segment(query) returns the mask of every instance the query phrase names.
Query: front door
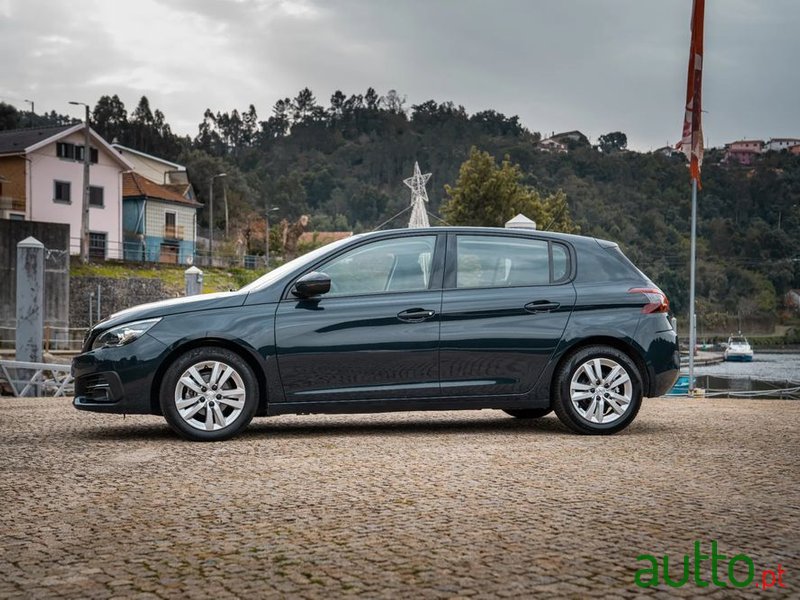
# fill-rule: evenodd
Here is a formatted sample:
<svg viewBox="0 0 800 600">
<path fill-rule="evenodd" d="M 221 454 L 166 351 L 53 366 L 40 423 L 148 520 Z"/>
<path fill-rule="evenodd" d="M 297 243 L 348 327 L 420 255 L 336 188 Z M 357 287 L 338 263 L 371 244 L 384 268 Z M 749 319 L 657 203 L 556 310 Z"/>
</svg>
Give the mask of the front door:
<svg viewBox="0 0 800 600">
<path fill-rule="evenodd" d="M 542 239 L 510 235 L 453 235 L 448 247 L 447 274 L 443 295 L 440 358 L 442 394 L 446 396 L 509 395 L 527 393 L 533 388 L 560 340 L 575 302 L 576 294 L 570 279 L 571 264 L 569 248 L 565 245 Z"/>
<path fill-rule="evenodd" d="M 444 252 L 444 235 L 437 249 L 437 234 L 386 239 L 366 243 L 347 251 L 315 269 L 331 277 L 331 292 L 314 299 L 302 300 L 292 297 L 282 300 L 276 314 L 275 331 L 279 370 L 287 402 L 316 402 L 414 398 L 439 395 L 438 349 L 441 302 L 441 269 L 436 267 Z"/>
</svg>

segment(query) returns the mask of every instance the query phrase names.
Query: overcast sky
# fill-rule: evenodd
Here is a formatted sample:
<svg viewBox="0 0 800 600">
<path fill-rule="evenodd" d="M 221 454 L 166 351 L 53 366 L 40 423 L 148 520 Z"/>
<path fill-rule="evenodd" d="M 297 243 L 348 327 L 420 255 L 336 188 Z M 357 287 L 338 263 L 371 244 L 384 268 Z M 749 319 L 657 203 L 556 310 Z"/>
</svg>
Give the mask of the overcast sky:
<svg viewBox="0 0 800 600">
<path fill-rule="evenodd" d="M 274 102 L 308 85 L 325 107 L 334 90 L 361 94 L 371 85 L 382 95 L 392 88 L 408 98 L 408 106 L 430 99 L 463 104 L 470 113 L 489 108 L 520 117 L 526 128 L 543 133 L 579 129 L 592 138 L 617 129 L 627 133 L 630 147 L 643 151 L 677 141 L 681 128 L 688 52 L 691 0 L 133 0 L 0 0 L 0 99 L 27 110 L 24 99 L 34 100 L 37 113 L 53 110 L 81 117 L 82 111 L 66 102 L 76 100 L 94 104 L 102 94 L 119 94 L 130 114 L 142 94 L 148 96 L 152 108 L 160 108 L 176 132 L 194 136 L 205 109 L 228 111 L 254 104 L 261 120 L 268 118 Z M 742 137 L 768 138 L 800 135 L 800 0 L 707 0 L 704 92 L 704 129 L 711 146 Z"/>
</svg>

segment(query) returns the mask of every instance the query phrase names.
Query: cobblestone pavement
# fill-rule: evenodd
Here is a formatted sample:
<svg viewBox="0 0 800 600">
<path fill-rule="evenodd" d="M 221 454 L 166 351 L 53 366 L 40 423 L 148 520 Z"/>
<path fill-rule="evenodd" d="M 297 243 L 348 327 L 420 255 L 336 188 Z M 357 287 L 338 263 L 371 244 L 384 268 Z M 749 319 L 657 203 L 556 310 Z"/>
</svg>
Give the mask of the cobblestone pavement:
<svg viewBox="0 0 800 600">
<path fill-rule="evenodd" d="M 552 415 L 533 423 L 516 420 L 499 411 L 484 411 L 288 417 L 255 420 L 245 435 L 225 443 L 201 444 L 179 441 L 159 418 L 96 415 L 73 410 L 66 399 L 0 399 L 0 597 L 90 598 L 269 597 L 327 598 L 358 595 L 371 598 L 527 597 L 631 597 L 644 595 L 800 597 L 800 401 L 662 399 L 646 401 L 635 423 L 620 435 L 600 439 L 569 434 Z M 728 558 L 742 552 L 753 559 L 759 582 L 762 569 L 783 566 L 785 588 L 733 590 L 687 584 L 677 589 L 635 587 L 638 554 L 669 555 L 677 568 L 698 539 L 707 555 L 713 539 Z M 709 561 L 704 561 L 703 580 L 711 579 Z M 746 569 L 739 563 L 734 574 L 743 580 Z"/>
</svg>

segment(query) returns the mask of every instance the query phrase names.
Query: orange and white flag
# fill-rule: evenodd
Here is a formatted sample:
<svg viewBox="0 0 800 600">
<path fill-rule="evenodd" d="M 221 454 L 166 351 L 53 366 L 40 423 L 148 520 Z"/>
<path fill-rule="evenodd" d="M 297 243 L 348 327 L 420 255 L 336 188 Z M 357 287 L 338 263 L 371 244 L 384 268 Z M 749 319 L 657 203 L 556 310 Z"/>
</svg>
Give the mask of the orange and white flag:
<svg viewBox="0 0 800 600">
<path fill-rule="evenodd" d="M 691 42 L 688 69 L 685 114 L 681 141 L 675 146 L 685 153 L 690 162 L 690 176 L 700 184 L 700 171 L 703 155 L 703 140 L 701 119 L 702 109 L 701 99 L 702 79 L 703 53 L 704 9 L 705 0 L 693 0 L 691 31 Z"/>
</svg>

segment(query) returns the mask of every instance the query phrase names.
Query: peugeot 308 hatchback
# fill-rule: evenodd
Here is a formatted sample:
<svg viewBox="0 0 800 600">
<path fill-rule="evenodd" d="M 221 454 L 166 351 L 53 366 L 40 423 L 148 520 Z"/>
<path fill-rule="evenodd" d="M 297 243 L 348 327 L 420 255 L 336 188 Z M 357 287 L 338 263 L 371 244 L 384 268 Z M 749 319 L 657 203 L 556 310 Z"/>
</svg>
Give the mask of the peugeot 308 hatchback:
<svg viewBox="0 0 800 600">
<path fill-rule="evenodd" d="M 463 409 L 501 409 L 515 418 L 534 419 L 554 411 L 567 428 L 581 434 L 612 434 L 631 424 L 645 396 L 660 396 L 672 387 L 680 368 L 678 348 L 665 294 L 626 258 L 615 243 L 587 237 L 525 230 L 450 227 L 375 232 L 338 241 L 287 263 L 236 292 L 196 296 L 143 305 L 119 312 L 89 331 L 82 353 L 72 362 L 76 385 L 75 408 L 92 412 L 161 414 L 179 435 L 195 441 L 224 440 L 243 430 L 253 417 L 295 413 L 362 413 L 380 411 Z"/>
</svg>

